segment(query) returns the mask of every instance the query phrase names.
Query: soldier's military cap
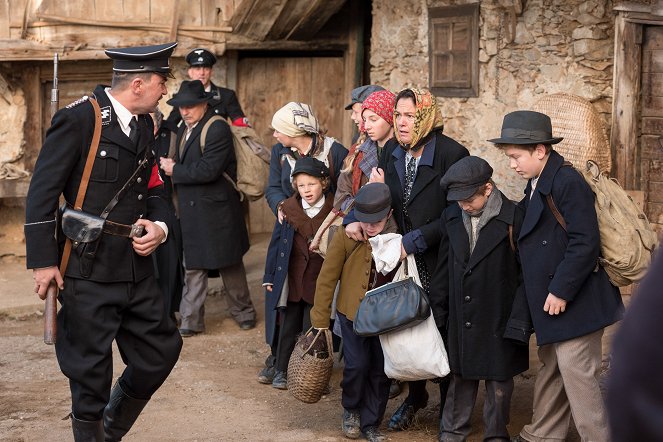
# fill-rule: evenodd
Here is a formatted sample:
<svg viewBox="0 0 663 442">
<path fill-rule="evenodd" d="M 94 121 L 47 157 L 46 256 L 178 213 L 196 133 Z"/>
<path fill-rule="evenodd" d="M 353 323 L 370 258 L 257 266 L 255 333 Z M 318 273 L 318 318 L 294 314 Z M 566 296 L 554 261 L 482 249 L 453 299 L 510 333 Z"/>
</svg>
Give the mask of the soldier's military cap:
<svg viewBox="0 0 663 442">
<path fill-rule="evenodd" d="M 193 67 L 194 66 L 211 67 L 216 63 L 216 57 L 209 51 L 203 48 L 196 48 L 189 53 L 186 57 L 186 60 L 189 65 Z"/>
<path fill-rule="evenodd" d="M 113 72 L 120 72 L 135 73 L 142 72 L 152 72 L 165 75 L 170 75 L 170 71 L 169 58 L 177 45 L 177 41 L 165 44 L 148 46 L 106 49 L 105 54 L 113 60 Z"/>
</svg>

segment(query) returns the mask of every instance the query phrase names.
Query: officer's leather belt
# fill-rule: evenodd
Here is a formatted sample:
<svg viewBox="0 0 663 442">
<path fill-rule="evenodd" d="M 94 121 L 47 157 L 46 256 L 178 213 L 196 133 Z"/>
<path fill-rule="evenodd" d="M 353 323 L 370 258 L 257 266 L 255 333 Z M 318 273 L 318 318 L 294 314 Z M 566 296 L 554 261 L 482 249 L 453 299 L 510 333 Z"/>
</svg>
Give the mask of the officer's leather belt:
<svg viewBox="0 0 663 442">
<path fill-rule="evenodd" d="M 131 238 L 135 237 L 139 237 L 143 235 L 144 231 L 144 227 L 141 225 L 132 224 L 132 225 L 121 224 L 106 220 L 103 229 L 103 233 Z"/>
</svg>

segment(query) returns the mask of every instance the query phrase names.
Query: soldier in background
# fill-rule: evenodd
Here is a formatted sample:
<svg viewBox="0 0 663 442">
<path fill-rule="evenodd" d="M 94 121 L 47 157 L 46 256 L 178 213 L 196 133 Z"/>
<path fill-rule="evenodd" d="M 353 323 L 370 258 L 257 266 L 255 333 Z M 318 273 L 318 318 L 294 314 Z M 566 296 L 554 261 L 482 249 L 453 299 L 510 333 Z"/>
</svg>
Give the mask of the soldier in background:
<svg viewBox="0 0 663 442">
<path fill-rule="evenodd" d="M 233 90 L 215 85 L 211 80 L 212 77 L 213 67 L 217 60 L 215 56 L 208 50 L 202 48 L 198 48 L 193 50 L 186 56 L 186 60 L 189 65 L 187 73 L 191 80 L 200 80 L 205 88 L 205 92 L 212 93 L 212 97 L 209 102 L 210 107 L 214 113 L 226 119 L 230 119 L 231 124 L 237 126 L 249 126 L 248 121 Z M 181 122 L 181 116 L 178 108 L 174 107 L 168 118 L 168 122 L 174 126 L 179 126 Z"/>
<path fill-rule="evenodd" d="M 68 265 L 61 276 L 58 266 L 64 245 L 64 231 L 70 236 L 83 236 L 85 224 L 61 226 L 56 223 L 55 215 L 61 193 L 68 204 L 74 204 L 82 180 L 95 126 L 95 109 L 87 96 L 55 113 L 36 163 L 26 202 L 26 266 L 34 271 L 35 291 L 44 300 L 49 284 L 59 285 L 61 308 L 57 316 L 58 337 L 55 348 L 60 369 L 69 378 L 72 400 L 71 421 L 75 441 L 119 441 L 128 432 L 151 397 L 166 379 L 178 359 L 182 343 L 175 324 L 164 307 L 162 296 L 154 277 L 154 265 L 150 254 L 167 239 L 168 229 L 163 221 L 167 216 L 154 201 L 161 197 L 162 181 L 158 174 L 153 151 L 153 121 L 149 115 L 166 92 L 165 82 L 170 74 L 169 58 L 177 43 L 106 50 L 106 54 L 114 60 L 112 87 L 98 85 L 93 94 L 100 108 L 101 138 L 87 186 L 87 194 L 77 215 L 106 216 L 102 233 L 93 241 L 88 238 L 72 241 L 72 250 Z M 123 361 L 127 366 L 112 389 L 113 369 L 112 341 L 117 343 Z M 144 228 L 144 236 L 136 232 Z M 60 242 L 54 235 L 56 227 Z"/>
</svg>

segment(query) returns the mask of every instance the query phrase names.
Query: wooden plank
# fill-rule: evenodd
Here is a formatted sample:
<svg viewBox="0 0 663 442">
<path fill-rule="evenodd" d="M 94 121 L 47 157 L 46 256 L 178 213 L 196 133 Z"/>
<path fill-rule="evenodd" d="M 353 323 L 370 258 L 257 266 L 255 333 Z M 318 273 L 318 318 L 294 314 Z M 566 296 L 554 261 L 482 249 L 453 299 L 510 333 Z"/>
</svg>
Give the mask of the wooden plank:
<svg viewBox="0 0 663 442">
<path fill-rule="evenodd" d="M 272 27 L 288 3 L 287 0 L 275 0 L 272 2 L 254 2 L 251 6 L 250 10 L 247 14 L 242 16 L 242 22 L 238 25 L 233 25 L 234 32 L 258 41 L 264 41 L 266 37 L 269 33 Z M 292 12 L 288 10 L 288 15 Z"/>
<path fill-rule="evenodd" d="M 10 15 L 10 7 L 9 0 L 0 0 L 0 38 L 10 38 L 10 22 L 11 24 Z"/>
<path fill-rule="evenodd" d="M 342 94 L 342 105 L 339 109 L 344 109 L 345 104 L 350 101 L 351 93 L 352 89 L 361 85 L 369 83 L 368 79 L 363 79 L 364 51 L 365 44 L 364 39 L 364 12 L 361 4 L 357 2 L 352 2 L 348 5 L 350 20 L 347 35 L 348 46 L 344 54 L 344 86 Z M 342 132 L 341 139 L 343 144 L 349 148 L 352 143 L 352 139 L 356 129 L 354 122 L 350 119 L 348 111 L 343 110 Z"/>
<path fill-rule="evenodd" d="M 196 26 L 203 26 L 201 2 L 206 0 L 189 0 L 181 3 L 179 11 L 180 15 L 180 27 L 189 26 L 187 27 Z"/>
<path fill-rule="evenodd" d="M 227 35 L 227 50 L 272 50 L 295 51 L 344 51 L 348 44 L 346 38 L 333 38 L 305 41 L 293 41 L 285 40 L 271 41 L 267 40 L 260 42 L 235 33 Z"/>
<path fill-rule="evenodd" d="M 279 15 L 272 27 L 267 37 L 272 40 L 277 40 L 284 39 L 297 23 L 302 15 L 305 13 L 309 6 L 308 3 L 298 0 L 288 0 L 284 9 L 287 13 Z"/>
<path fill-rule="evenodd" d="M 649 182 L 648 190 L 647 195 L 647 201 L 657 203 L 663 203 L 663 182 L 651 181 L 653 182 Z"/>
<path fill-rule="evenodd" d="M 123 3 L 118 1 L 108 0 L 95 0 L 96 17 L 101 20 L 108 21 L 123 21 L 125 17 Z M 58 14 L 57 8 L 56 10 L 51 9 L 43 12 L 48 12 L 54 14 Z"/>
<path fill-rule="evenodd" d="M 312 58 L 311 65 L 312 85 L 311 83 L 310 88 L 317 93 L 312 94 L 310 103 L 314 109 L 322 127 L 328 130 L 327 135 L 335 138 L 341 141 L 343 138 L 343 118 L 348 119 L 347 112 L 343 111 L 345 95 L 343 95 L 344 87 L 344 62 L 343 58 L 338 57 Z"/>
<path fill-rule="evenodd" d="M 643 61 L 642 72 L 663 72 L 663 50 L 651 50 L 647 48 L 643 52 Z"/>
<path fill-rule="evenodd" d="M 626 189 L 639 189 L 640 184 L 635 169 L 637 165 L 637 150 L 638 142 L 637 138 L 640 85 L 641 52 L 640 48 L 642 27 L 637 24 L 627 22 L 622 15 L 618 15 L 615 21 L 615 62 L 613 84 L 614 97 L 612 111 L 611 148 L 615 154 L 614 174 Z"/>
<path fill-rule="evenodd" d="M 150 0 L 150 22 L 156 24 L 163 24 L 168 23 L 172 17 L 173 0 L 165 0 L 158 1 L 154 0 Z"/>
<path fill-rule="evenodd" d="M 661 203 L 647 202 L 647 215 L 650 223 L 659 225 L 659 230 L 663 223 L 663 204 Z"/>
<path fill-rule="evenodd" d="M 346 0 L 310 0 L 310 6 L 307 12 L 301 18 L 288 34 L 285 39 L 292 40 L 310 40 L 344 4 Z"/>
<path fill-rule="evenodd" d="M 130 22 L 150 22 L 150 2 L 143 0 L 122 0 L 123 20 Z"/>
<path fill-rule="evenodd" d="M 641 153 L 642 159 L 648 160 L 651 159 L 663 160 L 663 131 L 657 135 L 641 135 Z"/>
<path fill-rule="evenodd" d="M 642 134 L 649 134 L 656 135 L 663 134 L 663 118 L 650 118 L 646 117 L 642 119 Z"/>
</svg>

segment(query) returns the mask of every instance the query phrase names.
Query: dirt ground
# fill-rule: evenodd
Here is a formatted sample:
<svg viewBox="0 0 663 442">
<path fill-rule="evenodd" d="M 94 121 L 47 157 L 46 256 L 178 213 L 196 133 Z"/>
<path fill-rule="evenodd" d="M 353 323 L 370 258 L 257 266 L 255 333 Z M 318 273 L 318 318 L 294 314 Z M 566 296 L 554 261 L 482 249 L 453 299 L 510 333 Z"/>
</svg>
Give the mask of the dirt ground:
<svg viewBox="0 0 663 442">
<path fill-rule="evenodd" d="M 259 314 L 257 328 L 243 332 L 227 314 L 219 279 L 211 280 L 210 295 L 206 305 L 206 333 L 185 340 L 180 358 L 169 378 L 154 396 L 124 441 L 291 441 L 345 441 L 340 429 L 342 408 L 340 404 L 342 363 L 336 362 L 331 382 L 331 393 L 315 404 L 303 404 L 287 392 L 257 383 L 256 376 L 269 352 L 264 339 L 262 290 L 260 286 L 264 254 L 268 240 L 266 236 L 252 237 L 253 247 L 245 259 L 253 300 Z M 0 441 L 72 441 L 70 422 L 64 419 L 70 411 L 69 384 L 58 368 L 53 347 L 42 342 L 42 316 L 28 307 L 21 310 L 6 310 L 0 314 Z M 418 413 L 418 419 L 413 430 L 398 433 L 386 432 L 386 421 L 382 426 L 391 441 L 437 441 L 439 401 L 436 385 L 428 383 L 430 398 L 428 406 Z M 515 435 L 531 417 L 532 389 L 537 364 L 535 347 L 531 346 L 531 366 L 529 371 L 517 377 L 512 403 L 510 432 Z M 0 265 L 0 300 L 18 296 L 38 298 L 25 287 L 31 287 L 30 274 L 24 270 L 24 261 L 20 258 L 5 260 Z M 472 441 L 481 441 L 481 406 L 477 405 L 474 412 Z M 386 416 L 387 420 L 405 396 L 404 392 L 400 397 L 389 401 Z M 115 378 L 124 368 L 116 349 L 115 354 Z M 572 427 L 568 441 L 578 441 L 578 435 Z M 483 403 L 481 392 L 477 404 Z"/>
</svg>

